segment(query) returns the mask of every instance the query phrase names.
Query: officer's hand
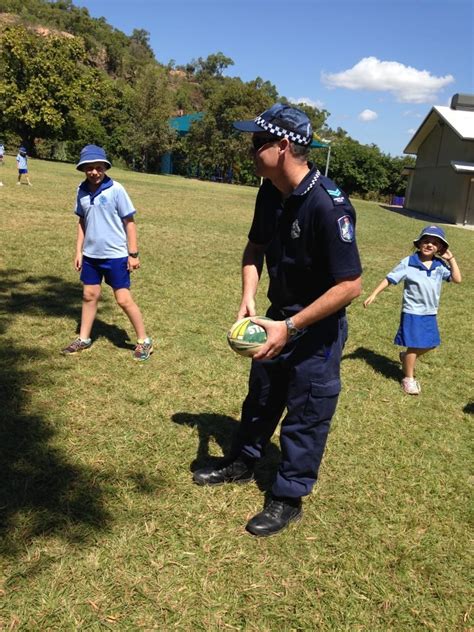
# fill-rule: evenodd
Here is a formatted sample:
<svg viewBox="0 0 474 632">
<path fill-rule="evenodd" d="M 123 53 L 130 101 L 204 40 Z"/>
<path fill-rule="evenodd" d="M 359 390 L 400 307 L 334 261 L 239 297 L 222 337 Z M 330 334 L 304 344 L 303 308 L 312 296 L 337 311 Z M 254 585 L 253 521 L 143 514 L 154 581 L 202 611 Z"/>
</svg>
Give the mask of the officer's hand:
<svg viewBox="0 0 474 632">
<path fill-rule="evenodd" d="M 250 299 L 248 300 L 242 300 L 236 319 L 237 321 L 249 316 L 256 316 L 256 304 L 254 299 Z"/>
<path fill-rule="evenodd" d="M 267 341 L 252 358 L 255 360 L 267 360 L 276 357 L 282 350 L 287 343 L 288 335 L 287 327 L 284 321 L 269 321 L 256 318 L 252 318 L 252 322 L 261 326 L 266 330 L 267 336 Z"/>
</svg>

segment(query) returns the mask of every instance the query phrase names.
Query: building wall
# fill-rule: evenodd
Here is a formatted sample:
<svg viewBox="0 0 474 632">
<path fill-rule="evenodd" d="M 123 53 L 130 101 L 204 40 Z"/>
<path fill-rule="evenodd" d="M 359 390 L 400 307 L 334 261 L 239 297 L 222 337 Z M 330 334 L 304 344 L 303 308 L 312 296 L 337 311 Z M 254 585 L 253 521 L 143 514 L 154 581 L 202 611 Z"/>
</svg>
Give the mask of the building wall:
<svg viewBox="0 0 474 632">
<path fill-rule="evenodd" d="M 436 216 L 448 222 L 461 223 L 465 220 L 469 202 L 469 197 L 472 196 L 471 174 L 456 173 L 451 165 L 451 160 L 470 162 L 474 162 L 474 141 L 463 140 L 447 125 L 440 121 L 420 146 L 410 187 L 407 188 L 405 207 L 423 213 Z M 472 217 L 467 222 L 472 223 Z"/>
</svg>

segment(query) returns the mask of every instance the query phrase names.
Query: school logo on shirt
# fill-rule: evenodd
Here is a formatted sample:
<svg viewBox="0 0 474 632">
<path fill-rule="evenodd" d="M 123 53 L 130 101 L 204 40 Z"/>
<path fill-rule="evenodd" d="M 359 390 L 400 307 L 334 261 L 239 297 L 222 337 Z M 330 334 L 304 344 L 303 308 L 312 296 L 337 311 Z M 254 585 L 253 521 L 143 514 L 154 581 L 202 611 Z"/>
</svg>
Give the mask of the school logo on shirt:
<svg viewBox="0 0 474 632">
<path fill-rule="evenodd" d="M 350 216 L 346 215 L 338 219 L 339 232 L 341 237 L 342 241 L 350 243 L 354 241 L 355 232 L 353 224 Z"/>
<path fill-rule="evenodd" d="M 100 195 L 99 200 L 100 203 L 103 204 L 107 203 L 107 198 L 104 194 Z"/>
</svg>

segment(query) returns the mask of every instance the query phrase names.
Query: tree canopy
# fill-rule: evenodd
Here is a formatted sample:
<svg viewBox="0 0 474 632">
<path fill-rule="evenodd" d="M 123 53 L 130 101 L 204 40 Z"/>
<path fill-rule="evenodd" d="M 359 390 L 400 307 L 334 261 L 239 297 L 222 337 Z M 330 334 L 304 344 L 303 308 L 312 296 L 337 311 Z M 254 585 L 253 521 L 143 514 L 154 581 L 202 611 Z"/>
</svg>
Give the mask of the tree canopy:
<svg viewBox="0 0 474 632">
<path fill-rule="evenodd" d="M 89 142 L 103 145 L 113 159 L 134 169 L 156 172 L 160 170 L 161 156 L 173 151 L 176 172 L 183 174 L 220 178 L 248 184 L 257 183 L 246 140 L 231 127 L 234 120 L 254 117 L 276 101 L 289 102 L 270 82 L 258 77 L 248 82 L 224 74 L 235 62 L 220 51 L 179 66 L 172 61 L 165 65 L 155 59 L 146 29 L 135 29 L 129 37 L 108 24 L 105 18 L 92 18 L 85 8 L 74 7 L 71 0 L 0 0 L 0 96 L 3 111 L 0 120 L 0 132 L 7 143 L 26 143 L 30 153 L 43 157 L 74 161 L 81 147 Z M 404 166 L 413 164 L 412 157 L 394 158 L 381 152 L 377 145 L 361 145 L 341 129 L 331 130 L 327 124 L 328 111 L 300 102 L 299 107 L 308 114 L 317 137 L 331 139 L 330 175 L 349 193 L 375 198 L 391 194 L 402 195 L 406 184 L 400 173 Z M 169 121 L 172 116 L 202 112 L 202 118 L 192 123 L 189 134 L 180 137 L 172 130 Z M 314 150 L 311 155 L 319 164 L 327 158 L 324 150 Z"/>
</svg>

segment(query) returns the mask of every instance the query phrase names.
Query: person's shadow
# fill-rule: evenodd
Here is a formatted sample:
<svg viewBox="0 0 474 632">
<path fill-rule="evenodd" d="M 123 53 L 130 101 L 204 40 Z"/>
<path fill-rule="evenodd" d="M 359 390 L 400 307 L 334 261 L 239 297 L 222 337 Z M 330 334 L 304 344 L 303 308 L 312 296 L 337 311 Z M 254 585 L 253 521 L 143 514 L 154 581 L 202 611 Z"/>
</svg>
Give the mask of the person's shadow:
<svg viewBox="0 0 474 632">
<path fill-rule="evenodd" d="M 361 359 L 369 365 L 377 372 L 383 375 L 388 379 L 392 379 L 398 382 L 402 379 L 403 375 L 401 364 L 393 360 L 364 347 L 358 347 L 356 350 L 349 354 L 343 355 L 343 360 Z"/>
<path fill-rule="evenodd" d="M 82 294 L 80 286 L 53 275 L 35 276 L 22 269 L 0 270 L 0 334 L 5 336 L 0 339 L 0 553 L 10 557 L 19 554 L 37 536 L 61 537 L 69 542 L 80 543 L 94 538 L 94 533 L 108 529 L 113 519 L 107 508 L 107 497 L 118 476 L 125 477 L 133 483 L 137 494 L 153 494 L 164 485 L 162 480 L 143 471 L 113 472 L 83 464 L 71 456 L 56 438 L 56 401 L 46 402 L 47 411 L 37 406 L 32 393 L 42 388 L 45 380 L 54 381 L 56 371 L 64 371 L 63 363 L 49 364 L 45 375 L 43 357 L 47 356 L 29 339 L 27 331 L 21 338 L 6 335 L 17 316 L 27 314 L 40 324 L 52 318 L 77 317 L 81 310 Z M 98 320 L 94 337 L 104 336 L 117 346 L 126 346 L 127 334 L 123 329 Z"/>
<path fill-rule="evenodd" d="M 177 412 L 172 417 L 173 422 L 179 425 L 185 425 L 197 429 L 199 439 L 196 457 L 190 465 L 190 471 L 193 472 L 207 465 L 216 465 L 222 461 L 222 457 L 214 457 L 210 455 L 209 445 L 211 441 L 215 441 L 221 449 L 224 455 L 229 455 L 233 436 L 238 427 L 238 421 L 228 416 L 206 413 L 195 414 L 183 412 Z M 268 491 L 272 484 L 276 474 L 281 457 L 280 451 L 271 441 L 267 447 L 265 455 L 258 463 L 255 470 L 255 481 L 261 491 Z"/>
<path fill-rule="evenodd" d="M 5 330 L 9 320 L 17 314 L 28 314 L 36 316 L 69 317 L 80 319 L 82 300 L 82 289 L 80 283 L 72 283 L 54 275 L 35 276 L 22 269 L 11 269 L 0 272 L 0 282 L 3 292 L 0 301 L 2 308 L 3 316 L 0 320 L 0 331 L 3 323 L 3 330 Z M 99 317 L 94 320 L 92 335 L 93 341 L 103 337 L 110 341 L 115 347 L 132 350 L 134 347 L 126 330 L 113 324 L 106 323 Z M 76 329 L 76 335 L 80 332 L 80 320 L 77 320 Z M 107 295 L 100 300 L 107 302 Z"/>
<path fill-rule="evenodd" d="M 467 414 L 474 415 L 474 402 L 472 401 L 470 402 L 468 402 L 463 409 L 463 413 L 464 412 Z"/>
<path fill-rule="evenodd" d="M 102 337 L 105 338 L 115 346 L 122 349 L 133 350 L 135 345 L 131 342 L 129 335 L 126 330 L 113 324 L 110 324 L 105 322 L 99 318 L 96 317 L 91 334 L 91 338 L 93 342 Z M 79 334 L 80 328 L 80 321 L 78 321 L 76 329 L 76 334 Z"/>
</svg>

